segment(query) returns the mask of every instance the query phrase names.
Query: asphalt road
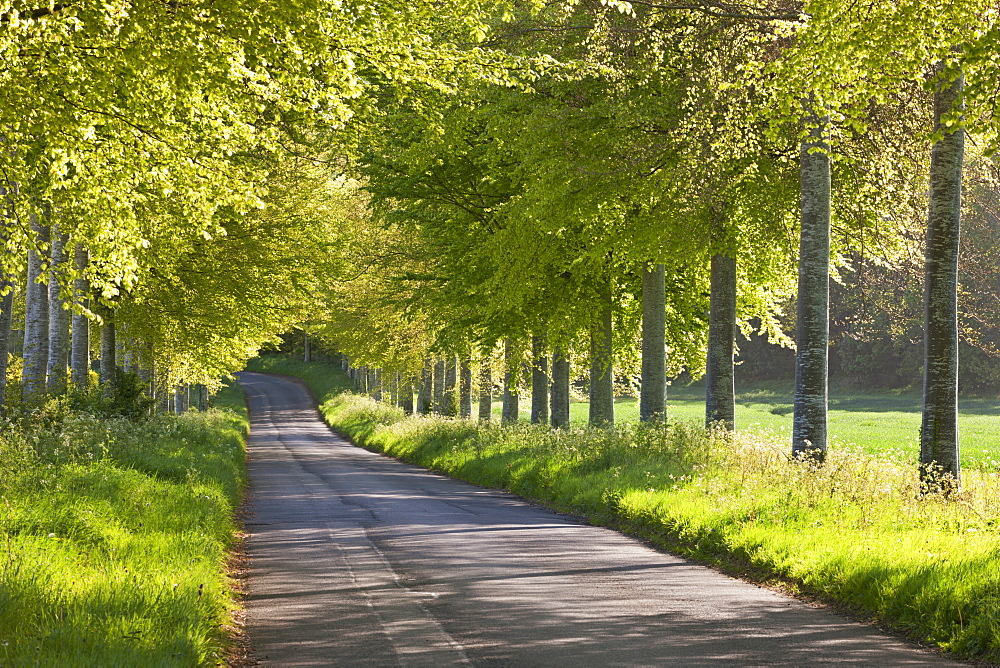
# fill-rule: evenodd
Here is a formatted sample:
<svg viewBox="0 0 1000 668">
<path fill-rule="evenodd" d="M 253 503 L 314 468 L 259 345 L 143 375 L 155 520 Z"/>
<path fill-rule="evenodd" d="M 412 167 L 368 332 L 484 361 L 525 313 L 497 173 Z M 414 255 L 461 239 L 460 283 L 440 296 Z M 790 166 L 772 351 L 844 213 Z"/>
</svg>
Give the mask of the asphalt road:
<svg viewBox="0 0 1000 668">
<path fill-rule="evenodd" d="M 471 486 L 355 447 L 323 425 L 304 386 L 289 379 L 243 372 L 240 379 L 251 410 L 250 479 L 248 631 L 258 662 L 279 666 L 443 666 L 463 664 L 507 666 L 591 666 L 808 665 L 830 663 L 888 666 L 957 665 L 825 610 L 725 576 L 611 531 L 527 503 L 507 493 Z"/>
</svg>

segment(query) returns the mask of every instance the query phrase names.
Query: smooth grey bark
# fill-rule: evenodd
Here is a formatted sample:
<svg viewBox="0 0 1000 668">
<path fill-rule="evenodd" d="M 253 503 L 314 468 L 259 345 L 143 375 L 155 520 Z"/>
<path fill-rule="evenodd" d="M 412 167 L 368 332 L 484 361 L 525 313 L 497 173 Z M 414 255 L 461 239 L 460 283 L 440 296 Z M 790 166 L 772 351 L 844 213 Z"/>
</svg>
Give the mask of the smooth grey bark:
<svg viewBox="0 0 1000 668">
<path fill-rule="evenodd" d="M 652 421 L 664 419 L 666 414 L 666 387 L 665 286 L 665 268 L 663 264 L 648 264 L 643 265 L 642 274 L 642 321 L 640 411 L 640 421 Z"/>
<path fill-rule="evenodd" d="M 454 354 L 450 354 L 444 361 L 445 371 L 444 383 L 442 393 L 442 401 L 441 414 L 446 416 L 455 417 L 458 413 L 458 408 L 459 399 L 457 390 L 458 380 L 457 358 Z"/>
<path fill-rule="evenodd" d="M 367 368 L 366 373 L 366 392 L 368 396 L 374 399 L 376 394 L 380 392 L 380 389 L 378 381 L 377 369 L 371 368 Z"/>
<path fill-rule="evenodd" d="M 417 413 L 425 415 L 432 411 L 433 391 L 433 369 L 430 357 L 424 359 L 424 365 L 421 372 L 416 409 Z"/>
<path fill-rule="evenodd" d="M 532 340 L 532 364 L 531 369 L 532 391 L 530 420 L 532 424 L 546 424 L 549 419 L 549 381 L 548 372 L 547 341 L 545 335 L 533 335 Z"/>
<path fill-rule="evenodd" d="M 383 401 L 383 373 L 381 369 L 375 369 L 372 374 L 373 389 L 372 390 L 372 398 L 377 401 Z"/>
<path fill-rule="evenodd" d="M 599 296 L 601 307 L 591 330 L 591 354 L 589 424 L 593 426 L 612 426 L 614 422 L 614 405 L 612 348 L 613 344 L 612 317 L 612 299 L 610 285 L 604 288 Z"/>
<path fill-rule="evenodd" d="M 483 357 L 480 363 L 479 382 L 478 411 L 478 419 L 482 422 L 489 422 L 492 418 L 492 393 L 493 389 L 492 370 L 489 357 Z"/>
<path fill-rule="evenodd" d="M 61 279 L 65 272 L 68 256 L 66 249 L 68 235 L 59 232 L 58 226 L 53 226 L 50 248 L 50 266 L 48 278 L 49 336 L 46 376 L 46 389 L 51 394 L 64 394 L 67 388 L 68 378 L 69 345 L 71 312 L 65 308 L 61 295 Z"/>
<path fill-rule="evenodd" d="M 472 414 L 472 379 L 471 360 L 463 357 L 459 371 L 459 415 L 464 418 L 470 418 Z"/>
<path fill-rule="evenodd" d="M 569 356 L 562 347 L 556 347 L 553 353 L 550 423 L 553 428 L 564 428 L 569 426 L 570 410 L 570 382 L 571 366 Z"/>
<path fill-rule="evenodd" d="M 106 397 L 114 394 L 117 379 L 116 340 L 116 329 L 113 310 L 109 308 L 103 308 L 101 314 L 103 321 L 100 332 L 100 365 L 99 372 L 102 392 Z"/>
<path fill-rule="evenodd" d="M 174 389 L 173 402 L 173 407 L 174 413 L 179 414 L 184 413 L 184 391 L 182 385 L 176 385 Z"/>
<path fill-rule="evenodd" d="M 820 118 L 810 110 L 806 121 L 810 126 L 808 137 L 800 147 L 800 240 L 797 305 L 796 358 L 793 433 L 793 455 L 823 460 L 827 449 L 828 326 L 831 189 L 831 168 L 825 132 L 828 118 Z"/>
<path fill-rule="evenodd" d="M 721 423 L 725 429 L 735 430 L 734 354 L 735 348 L 737 292 L 736 258 L 718 252 L 711 257 L 709 331 L 706 365 L 706 427 Z"/>
<path fill-rule="evenodd" d="M 48 356 L 48 289 L 46 284 L 38 282 L 43 278 L 43 255 L 32 247 L 28 252 L 27 282 L 25 292 L 25 319 L 22 378 L 22 392 L 24 401 L 28 404 L 38 403 L 44 394 Z M 41 223 L 36 214 L 30 214 L 30 225 L 38 245 L 44 247 L 48 245 L 49 227 Z"/>
<path fill-rule="evenodd" d="M 303 331 L 304 337 L 304 353 L 303 360 L 307 363 L 312 361 L 311 356 L 311 345 L 310 338 L 307 331 Z"/>
<path fill-rule="evenodd" d="M 434 364 L 433 379 L 433 409 L 436 414 L 444 414 L 444 399 L 445 377 L 445 362 L 443 358 L 437 358 Z"/>
<path fill-rule="evenodd" d="M 505 424 L 512 424 L 518 422 L 519 418 L 519 371 L 517 367 L 515 345 L 512 340 L 508 339 L 504 341 L 504 372 L 501 423 Z"/>
<path fill-rule="evenodd" d="M 957 420 L 958 400 L 958 323 L 957 299 L 965 129 L 950 130 L 942 127 L 942 116 L 962 109 L 963 75 L 950 82 L 944 64 L 938 66 L 938 76 L 943 77 L 936 85 L 934 101 L 935 132 L 944 132 L 932 149 L 928 222 L 925 255 L 925 357 L 923 387 L 924 402 L 921 427 L 921 445 L 920 456 L 922 479 L 936 491 L 952 492 L 960 485 L 960 452 Z"/>
<path fill-rule="evenodd" d="M 89 382 L 90 358 L 90 320 L 85 315 L 74 312 L 72 318 L 71 358 L 70 362 L 71 370 L 71 381 L 73 386 L 80 390 L 85 390 Z M 89 252 L 79 242 L 74 248 L 74 266 L 79 276 L 74 280 L 74 300 L 82 307 L 88 307 L 89 281 L 81 275 L 86 269 L 89 263 Z"/>
</svg>

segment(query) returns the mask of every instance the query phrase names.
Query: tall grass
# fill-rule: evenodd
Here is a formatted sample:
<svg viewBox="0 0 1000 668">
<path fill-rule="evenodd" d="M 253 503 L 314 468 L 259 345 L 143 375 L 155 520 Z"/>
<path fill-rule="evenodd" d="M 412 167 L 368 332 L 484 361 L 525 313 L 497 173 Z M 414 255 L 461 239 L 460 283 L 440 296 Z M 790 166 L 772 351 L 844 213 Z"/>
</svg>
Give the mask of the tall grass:
<svg viewBox="0 0 1000 668">
<path fill-rule="evenodd" d="M 176 416 L 164 415 L 142 422 L 72 413 L 19 425 L 4 423 L 0 440 L 0 625 L 0 665 L 114 666 L 119 665 L 212 665 L 218 662 L 226 643 L 223 628 L 229 621 L 233 604 L 224 568 L 226 551 L 235 533 L 233 514 L 243 488 L 246 418 L 233 410 L 212 410 Z M 238 407 L 238 395 L 223 396 L 223 400 Z"/>
</svg>

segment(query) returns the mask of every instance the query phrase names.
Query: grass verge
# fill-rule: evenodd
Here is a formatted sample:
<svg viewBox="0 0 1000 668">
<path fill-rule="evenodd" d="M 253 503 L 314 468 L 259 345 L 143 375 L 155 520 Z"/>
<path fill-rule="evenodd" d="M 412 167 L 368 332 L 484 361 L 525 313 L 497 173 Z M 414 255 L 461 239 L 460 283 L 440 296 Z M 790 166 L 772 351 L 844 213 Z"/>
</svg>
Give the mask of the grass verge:
<svg viewBox="0 0 1000 668">
<path fill-rule="evenodd" d="M 312 377 L 326 376 L 325 387 L 313 386 L 327 421 L 357 444 L 476 484 L 507 489 L 523 496 L 641 536 L 665 548 L 821 598 L 893 628 L 914 639 L 979 661 L 1000 662 L 1000 552 L 997 539 L 1000 516 L 1000 476 L 989 468 L 966 469 L 962 494 L 950 499 L 922 495 L 915 469 L 907 458 L 847 448 L 832 449 L 826 466 L 819 468 L 787 458 L 785 446 L 756 433 L 709 434 L 696 424 L 680 422 L 656 426 L 625 424 L 613 430 L 579 428 L 557 431 L 523 424 L 507 428 L 437 417 L 407 417 L 398 409 L 359 396 L 328 389 L 345 385 L 336 367 L 313 364 Z M 290 374 L 278 361 L 270 368 Z"/>
<path fill-rule="evenodd" d="M 222 656 L 233 605 L 230 584 L 224 573 L 226 551 L 237 533 L 233 517 L 244 483 L 244 446 L 248 425 L 238 388 L 225 389 L 216 403 L 234 408 L 158 416 L 141 423 L 74 412 L 24 426 L 5 424 L 0 442 L 0 586 L 0 664 L 79 666 L 112 665 L 216 665 Z"/>
</svg>

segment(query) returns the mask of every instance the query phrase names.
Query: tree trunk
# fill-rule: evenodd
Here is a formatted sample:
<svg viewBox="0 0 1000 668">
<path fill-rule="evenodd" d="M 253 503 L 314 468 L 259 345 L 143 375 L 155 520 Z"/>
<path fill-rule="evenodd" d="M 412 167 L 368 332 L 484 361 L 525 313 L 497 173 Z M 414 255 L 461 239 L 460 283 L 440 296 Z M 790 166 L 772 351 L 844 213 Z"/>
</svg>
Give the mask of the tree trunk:
<svg viewBox="0 0 1000 668">
<path fill-rule="evenodd" d="M 71 365 L 71 381 L 74 387 L 81 391 L 86 389 L 89 383 L 90 357 L 90 320 L 85 315 L 74 312 L 72 316 Z M 74 298 L 76 303 L 84 307 L 88 306 L 89 281 L 81 275 L 74 280 Z M 89 252 L 80 244 L 76 244 L 74 252 L 74 265 L 79 275 L 86 270 L 89 263 Z"/>
<path fill-rule="evenodd" d="M 312 361 L 311 356 L 311 345 L 310 338 L 307 331 L 303 331 L 304 337 L 304 354 L 303 358 L 304 362 L 308 363 Z"/>
<path fill-rule="evenodd" d="M 513 341 L 507 338 L 504 343 L 504 370 L 503 391 L 501 423 L 506 424 L 512 424 L 518 422 L 519 418 L 519 371 L 515 360 L 516 356 Z"/>
<path fill-rule="evenodd" d="M 720 422 L 725 429 L 735 430 L 734 359 L 736 324 L 737 280 L 736 259 L 720 253 L 711 258 L 709 332 L 706 371 L 706 425 L 711 426 Z"/>
<path fill-rule="evenodd" d="M 462 418 L 471 418 L 472 412 L 472 380 L 471 359 L 463 358 L 460 368 L 460 390 L 459 413 Z"/>
<path fill-rule="evenodd" d="M 570 415 L 570 382 L 571 366 L 569 356 L 562 347 L 557 347 L 553 353 L 552 366 L 551 413 L 550 422 L 552 427 L 559 428 L 569 427 Z"/>
<path fill-rule="evenodd" d="M 0 297 L 0 417 L 6 416 L 7 375 L 11 337 L 11 326 L 14 303 L 14 283 L 6 268 L 0 268 L 3 273 L 0 283 L 0 290 L 6 290 L 6 294 Z M 9 258 L 9 253 L 4 255 Z"/>
<path fill-rule="evenodd" d="M 445 367 L 445 363 L 443 358 L 437 358 L 434 364 L 433 381 L 433 398 L 434 396 L 433 409 L 436 414 L 443 414 L 444 410 Z"/>
<path fill-rule="evenodd" d="M 531 369 L 532 387 L 531 424 L 546 424 L 549 419 L 549 406 L 548 387 L 549 383 L 548 372 L 547 343 L 545 335 L 534 335 L 532 339 L 532 365 Z"/>
<path fill-rule="evenodd" d="M 928 225 L 925 255 L 925 353 L 920 460 L 923 480 L 935 491 L 952 492 L 958 488 L 960 481 L 960 457 L 957 418 L 958 376 L 958 335 L 957 296 L 965 129 L 950 130 L 942 127 L 942 115 L 961 110 L 964 77 L 960 76 L 953 81 L 939 81 L 936 86 L 934 102 L 935 132 L 945 132 L 932 148 Z M 943 63 L 938 69 L 939 75 L 947 76 Z"/>
<path fill-rule="evenodd" d="M 125 370 L 138 376 L 140 372 L 142 360 L 142 353 L 141 342 L 137 339 L 133 337 L 129 337 L 126 341 L 124 348 L 126 352 L 125 361 Z"/>
<path fill-rule="evenodd" d="M 182 414 L 184 411 L 184 394 L 182 385 L 177 384 L 174 389 L 173 404 L 173 409 L 175 414 Z"/>
<path fill-rule="evenodd" d="M 43 276 L 43 255 L 33 248 L 28 251 L 27 283 L 25 293 L 25 322 L 23 356 L 22 389 L 24 402 L 30 405 L 39 403 L 44 395 L 48 354 L 48 289 L 46 285 L 38 282 Z M 49 227 L 41 224 L 36 214 L 31 214 L 30 219 L 31 230 L 35 233 L 36 243 L 44 247 L 48 243 Z"/>
<path fill-rule="evenodd" d="M 106 397 L 114 394 L 117 379 L 116 340 L 116 330 L 113 310 L 109 308 L 104 308 L 101 313 L 103 320 L 100 333 L 100 381 L 102 392 Z"/>
<path fill-rule="evenodd" d="M 457 363 L 457 357 L 453 354 L 449 354 L 445 361 L 445 376 L 442 394 L 442 415 L 453 417 L 458 414 L 458 406 L 457 385 L 458 380 Z"/>
<path fill-rule="evenodd" d="M 11 327 L 13 315 L 15 284 L 15 255 L 5 248 L 2 252 L 2 265 L 0 265 L 0 292 L 4 292 L 0 298 L 0 417 L 6 416 L 7 392 L 7 374 L 11 344 Z M 1 241 L 5 245 L 10 236 L 10 227 L 13 223 L 14 216 L 12 195 L 5 186 L 0 186 L 0 197 L 4 197 L 4 209 Z"/>
<path fill-rule="evenodd" d="M 65 309 L 61 295 L 61 279 L 65 273 L 65 269 L 68 258 L 66 247 L 68 235 L 60 233 L 57 226 L 53 226 L 50 250 L 50 268 L 48 280 L 49 338 L 46 375 L 47 379 L 46 388 L 49 393 L 58 395 L 66 392 L 68 379 L 69 335 L 71 311 Z"/>
<path fill-rule="evenodd" d="M 649 421 L 664 420 L 666 413 L 666 359 L 665 336 L 665 269 L 663 264 L 644 264 L 642 272 L 642 357 L 640 403 L 640 421 Z"/>
<path fill-rule="evenodd" d="M 424 367 L 420 372 L 420 386 L 417 392 L 417 412 L 422 415 L 426 415 L 432 411 L 432 404 L 434 397 L 434 368 L 429 357 L 424 357 Z"/>
<path fill-rule="evenodd" d="M 372 398 L 377 401 L 383 401 L 383 383 L 384 375 L 381 369 L 374 369 L 372 376 L 373 387 L 372 392 Z"/>
<path fill-rule="evenodd" d="M 599 296 L 601 304 L 601 309 L 591 331 L 591 356 L 589 424 L 593 426 L 611 426 L 614 422 L 614 405 L 612 348 L 613 344 L 612 317 L 612 299 L 610 285 L 606 285 Z"/>
<path fill-rule="evenodd" d="M 800 218 L 801 224 L 798 281 L 796 379 L 794 402 L 793 455 L 800 457 L 811 457 L 821 461 L 826 455 L 827 443 L 828 328 L 831 173 L 827 142 L 824 136 L 828 118 L 820 118 L 810 108 L 807 121 L 811 126 L 808 138 L 802 144 L 800 155 Z"/>
<path fill-rule="evenodd" d="M 408 415 L 414 414 L 414 400 L 413 396 L 414 384 L 414 378 L 406 373 L 401 380 L 400 389 L 400 396 L 399 407 Z"/>
<path fill-rule="evenodd" d="M 491 361 L 489 357 L 484 356 L 480 362 L 479 385 L 478 412 L 478 419 L 482 422 L 489 422 L 492 417 L 492 391 L 493 387 Z"/>
<path fill-rule="evenodd" d="M 140 342 L 140 350 L 138 374 L 140 382 L 143 388 L 143 394 L 151 400 L 155 394 L 153 379 L 154 380 L 153 366 L 154 362 L 152 345 L 146 342 Z M 208 394 L 208 390 L 206 386 L 204 390 L 206 406 L 207 408 Z"/>
</svg>

